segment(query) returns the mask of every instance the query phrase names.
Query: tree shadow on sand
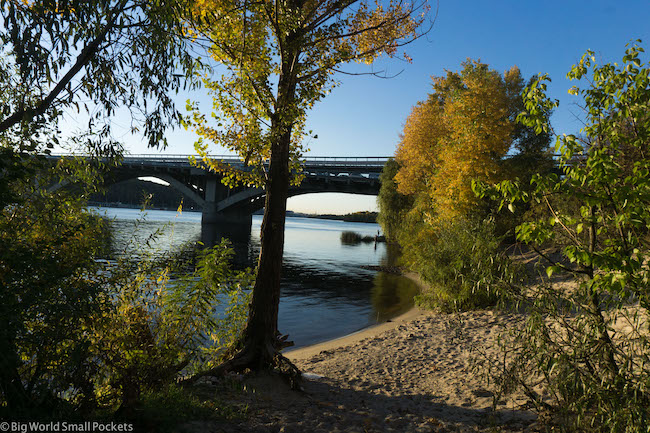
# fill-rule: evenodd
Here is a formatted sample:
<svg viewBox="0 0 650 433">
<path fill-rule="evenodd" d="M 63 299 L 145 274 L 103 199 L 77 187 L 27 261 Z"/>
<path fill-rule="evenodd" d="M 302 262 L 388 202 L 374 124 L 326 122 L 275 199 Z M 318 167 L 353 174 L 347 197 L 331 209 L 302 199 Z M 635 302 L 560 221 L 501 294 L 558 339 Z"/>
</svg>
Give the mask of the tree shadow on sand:
<svg viewBox="0 0 650 433">
<path fill-rule="evenodd" d="M 243 377 L 227 380 L 207 377 L 207 389 L 217 398 L 235 405 L 248 407 L 246 419 L 223 422 L 194 422 L 184 425 L 184 430 L 196 433 L 212 431 L 225 432 L 445 432 L 452 431 L 465 432 L 490 431 L 513 432 L 530 431 L 537 417 L 534 413 L 524 410 L 500 409 L 494 411 L 490 405 L 473 402 L 464 407 L 445 403 L 444 398 L 434 394 L 408 393 L 400 395 L 390 395 L 382 385 L 364 384 L 357 386 L 322 377 L 303 381 L 304 392 L 293 391 L 277 377 L 266 375 Z M 482 397 L 481 402 L 488 401 Z"/>
</svg>

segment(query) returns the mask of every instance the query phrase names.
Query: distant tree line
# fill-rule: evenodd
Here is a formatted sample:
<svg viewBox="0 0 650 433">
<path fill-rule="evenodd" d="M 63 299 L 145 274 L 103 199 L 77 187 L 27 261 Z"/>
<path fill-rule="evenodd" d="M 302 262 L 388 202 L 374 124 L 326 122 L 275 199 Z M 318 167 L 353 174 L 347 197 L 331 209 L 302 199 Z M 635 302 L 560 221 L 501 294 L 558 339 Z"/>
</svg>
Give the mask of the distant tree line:
<svg viewBox="0 0 650 433">
<path fill-rule="evenodd" d="M 354 222 L 375 223 L 377 219 L 378 213 L 369 211 L 360 211 L 341 215 L 329 214 L 309 214 L 292 212 L 290 216 L 297 216 L 309 218 L 317 218 L 322 219 L 337 220 L 349 222 Z"/>
</svg>

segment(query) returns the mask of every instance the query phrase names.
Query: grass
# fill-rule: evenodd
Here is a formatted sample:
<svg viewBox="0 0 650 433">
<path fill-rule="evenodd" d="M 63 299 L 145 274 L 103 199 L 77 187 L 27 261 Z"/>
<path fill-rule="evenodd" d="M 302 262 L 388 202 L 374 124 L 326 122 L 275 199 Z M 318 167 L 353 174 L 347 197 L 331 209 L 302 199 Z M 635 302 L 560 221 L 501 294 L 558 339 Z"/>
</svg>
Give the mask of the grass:
<svg viewBox="0 0 650 433">
<path fill-rule="evenodd" d="M 370 243 L 375 242 L 375 236 L 362 236 L 356 232 L 348 231 L 343 231 L 340 238 L 342 243 L 346 245 L 357 245 L 361 243 Z"/>
</svg>

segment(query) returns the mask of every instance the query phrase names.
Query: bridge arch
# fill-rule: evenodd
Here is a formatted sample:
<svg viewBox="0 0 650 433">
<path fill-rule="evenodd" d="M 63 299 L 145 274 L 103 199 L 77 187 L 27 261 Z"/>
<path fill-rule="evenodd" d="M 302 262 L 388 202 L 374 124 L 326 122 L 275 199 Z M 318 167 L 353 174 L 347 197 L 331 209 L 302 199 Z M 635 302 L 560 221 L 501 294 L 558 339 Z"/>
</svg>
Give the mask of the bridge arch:
<svg viewBox="0 0 650 433">
<path fill-rule="evenodd" d="M 143 182 L 152 182 L 147 180 L 142 180 L 142 178 L 154 178 L 167 183 L 166 187 L 175 191 L 185 198 L 192 201 L 201 208 L 205 208 L 206 202 L 202 194 L 203 184 L 196 179 L 185 179 L 181 176 L 175 173 L 153 170 L 144 170 L 122 169 L 118 167 L 105 175 L 104 180 L 104 187 L 110 187 L 125 182 L 135 180 L 139 180 Z"/>
<path fill-rule="evenodd" d="M 252 213 L 263 208 L 265 204 L 265 191 L 261 188 L 249 188 L 231 195 L 217 203 L 216 208 L 216 212 L 225 212 L 232 211 L 236 209 Z M 329 187 L 326 185 L 302 185 L 294 186 L 289 189 L 288 197 L 294 197 L 307 194 L 328 193 L 343 193 L 361 195 L 378 195 L 378 188 L 371 187 L 365 188 L 360 188 L 357 186 L 350 186 L 346 188 L 340 185 L 334 185 Z"/>
<path fill-rule="evenodd" d="M 142 177 L 153 177 L 164 181 L 168 183 L 170 187 L 180 193 L 184 196 L 192 200 L 202 208 L 205 206 L 205 202 L 204 198 L 199 195 L 196 191 L 184 183 L 176 179 L 175 177 L 168 174 L 157 174 L 154 176 L 139 176 Z"/>
<path fill-rule="evenodd" d="M 203 222 L 216 222 L 223 220 L 245 223 L 253 212 L 263 207 L 265 195 L 263 189 L 240 187 L 232 190 L 222 185 L 219 178 L 215 174 L 194 166 L 189 161 L 189 155 L 129 155 L 124 158 L 121 166 L 113 168 L 105 180 L 106 185 L 118 183 L 125 180 L 146 177 L 153 177 L 166 181 L 168 185 L 203 208 Z M 369 195 L 377 195 L 379 191 L 379 175 L 387 158 L 383 157 L 310 157 L 303 160 L 304 179 L 300 186 L 292 186 L 289 191 L 289 197 L 320 192 L 333 192 Z M 237 167 L 243 167 L 242 161 L 231 156 L 215 156 L 214 158 Z"/>
</svg>

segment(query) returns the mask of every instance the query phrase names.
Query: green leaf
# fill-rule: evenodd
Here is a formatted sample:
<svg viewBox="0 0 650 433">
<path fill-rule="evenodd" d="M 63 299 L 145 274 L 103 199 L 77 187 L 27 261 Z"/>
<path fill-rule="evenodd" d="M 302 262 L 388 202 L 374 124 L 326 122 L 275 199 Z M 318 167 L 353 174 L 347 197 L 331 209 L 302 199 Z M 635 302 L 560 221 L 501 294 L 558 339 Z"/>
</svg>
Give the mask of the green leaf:
<svg viewBox="0 0 650 433">
<path fill-rule="evenodd" d="M 554 265 L 546 268 L 546 273 L 548 277 L 550 279 L 554 272 L 555 273 L 561 270 L 561 267 Z"/>
</svg>

